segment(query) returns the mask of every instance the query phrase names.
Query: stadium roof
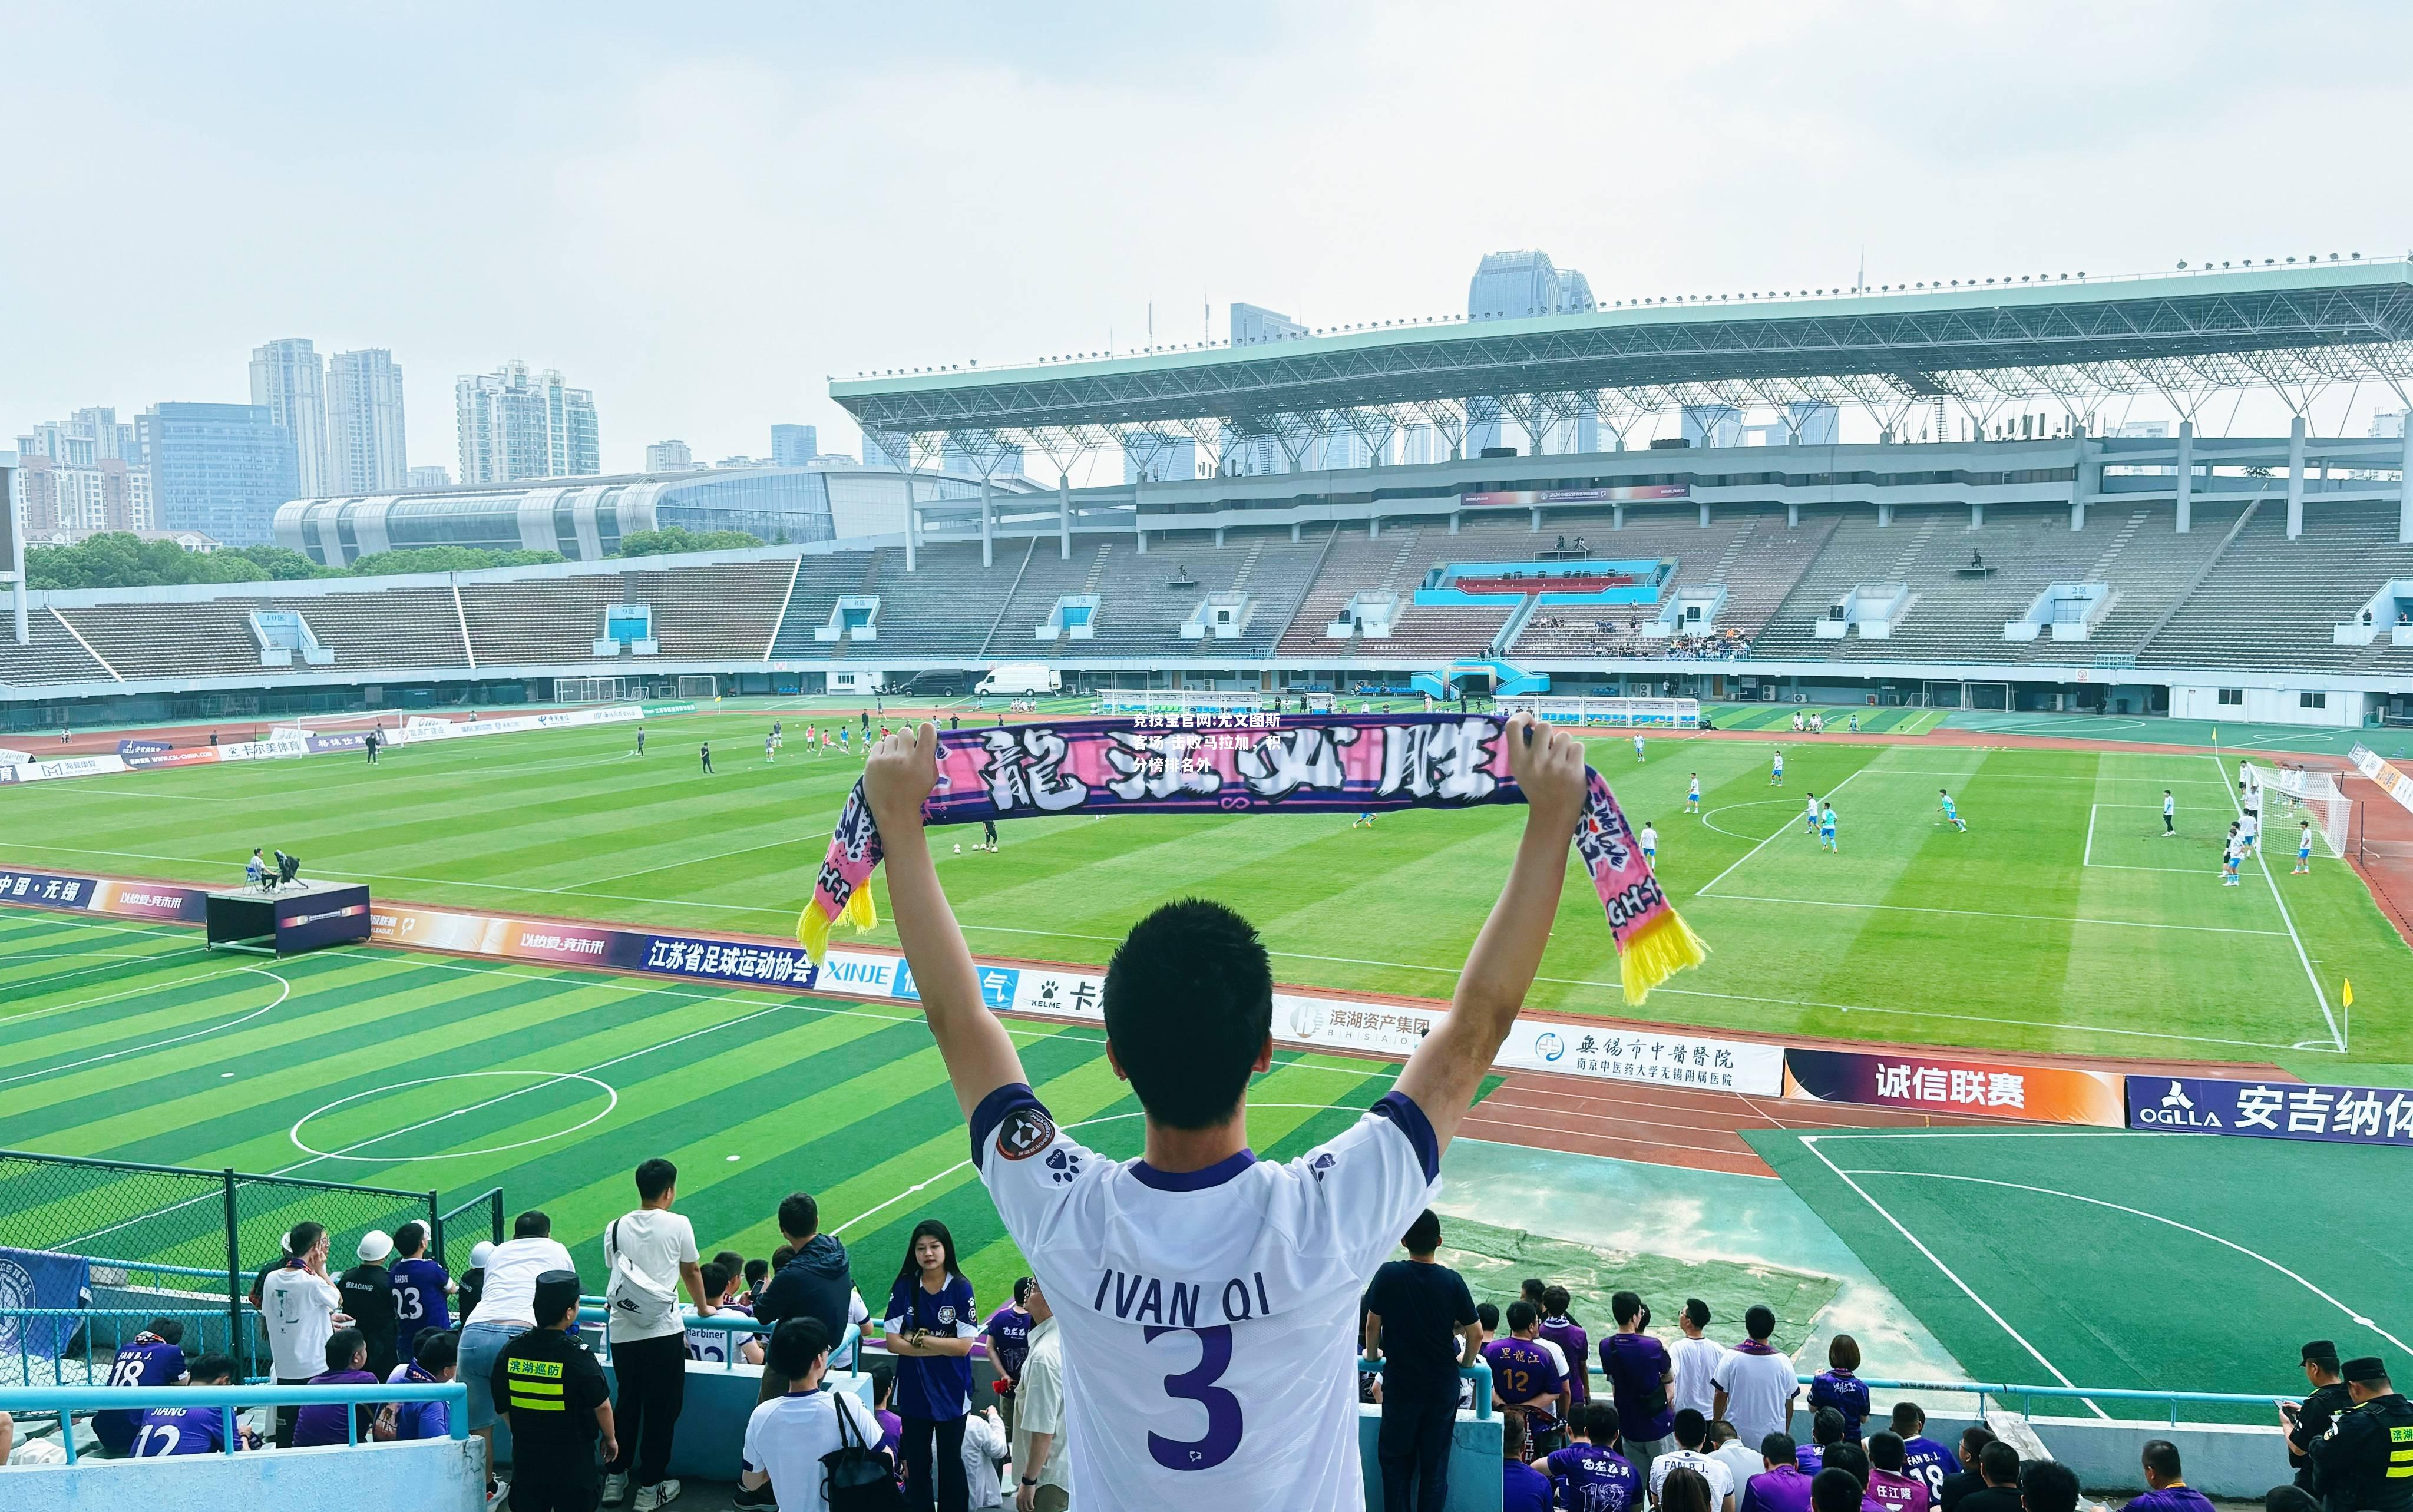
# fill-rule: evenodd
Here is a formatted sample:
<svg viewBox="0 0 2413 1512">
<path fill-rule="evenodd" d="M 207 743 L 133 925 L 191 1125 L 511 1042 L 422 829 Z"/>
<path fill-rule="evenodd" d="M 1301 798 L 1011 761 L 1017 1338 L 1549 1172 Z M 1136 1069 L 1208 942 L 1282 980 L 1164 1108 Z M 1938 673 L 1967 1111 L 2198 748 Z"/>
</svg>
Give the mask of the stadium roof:
<svg viewBox="0 0 2413 1512">
<path fill-rule="evenodd" d="M 950 436 L 977 451 L 984 440 L 1092 445 L 1154 427 L 1287 436 L 1375 416 L 1377 423 L 1433 422 L 1455 436 L 1467 400 L 1492 398 L 1519 421 L 1559 418 L 1588 407 L 1608 416 L 1695 403 L 1849 403 L 1897 414 L 1932 397 L 1948 397 L 1986 414 L 2012 398 L 2162 392 L 2189 413 L 2210 391 L 2267 386 L 2287 394 L 2377 375 L 2403 390 L 2413 372 L 2413 265 L 2403 259 L 2357 260 L 2105 279 L 2076 277 L 1817 298 L 1705 297 L 1516 319 L 1392 324 L 1278 341 L 989 369 L 977 366 L 831 382 L 831 395 L 879 437 Z"/>
</svg>

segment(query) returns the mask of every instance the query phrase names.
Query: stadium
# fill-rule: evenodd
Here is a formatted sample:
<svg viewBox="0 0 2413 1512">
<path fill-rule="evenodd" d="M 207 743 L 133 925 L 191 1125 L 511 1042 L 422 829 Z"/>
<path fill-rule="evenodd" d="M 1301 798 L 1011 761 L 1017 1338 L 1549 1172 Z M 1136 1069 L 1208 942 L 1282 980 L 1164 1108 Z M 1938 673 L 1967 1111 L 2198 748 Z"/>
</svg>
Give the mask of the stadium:
<svg viewBox="0 0 2413 1512">
<path fill-rule="evenodd" d="M 18 562 L 0 661 L 0 1253 L 41 1255 L 0 1298 L 0 1376 L 73 1445 L 137 1326 L 161 1315 L 274 1382 L 251 1281 L 309 1221 L 338 1256 L 415 1222 L 454 1278 L 536 1208 L 573 1258 L 602 1339 L 606 1238 L 639 1160 L 669 1159 L 694 1233 L 749 1261 L 794 1238 L 781 1199 L 809 1190 L 869 1302 L 928 1220 L 943 1223 L 984 1317 L 1036 1267 L 985 1186 L 885 872 L 862 872 L 872 920 L 808 951 L 797 932 L 839 862 L 870 743 L 927 720 L 964 755 L 1124 739 L 1132 814 L 943 788 L 931 846 L 978 987 L 1056 1130 L 1116 1162 L 1155 1148 L 1099 1005 L 1118 946 L 1160 906 L 1198 896 L 1239 909 L 1261 933 L 1273 978 L 1271 1055 L 1246 1090 L 1254 1158 L 1300 1160 L 1349 1133 L 1464 1007 L 1486 916 L 1520 851 L 1517 808 L 1353 778 L 1321 807 L 1226 801 L 1275 742 L 1532 722 L 1577 740 L 1706 957 L 1638 991 L 1603 875 L 1566 874 L 1516 1017 L 1438 1170 L 1443 1257 L 1488 1301 L 1543 1276 L 1604 1342 L 1621 1293 L 1639 1293 L 1665 1338 L 1695 1297 L 1726 1342 L 1764 1306 L 1806 1392 L 1845 1340 L 1881 1406 L 1915 1397 L 1939 1442 L 1973 1424 L 2103 1489 L 2133 1488 L 2147 1431 L 2184 1449 L 2193 1486 L 2254 1499 L 2287 1472 L 2270 1398 L 2304 1394 L 2300 1345 L 2402 1359 L 2413 1332 L 2413 1220 L 2357 1196 L 2403 1184 L 2413 1100 L 2413 437 L 2311 435 L 2313 394 L 2413 376 L 2413 262 L 2332 258 L 2125 278 L 2041 275 L 1608 303 L 831 382 L 890 467 L 294 500 L 276 529 L 322 566 L 429 541 L 563 549 L 555 566 L 168 588 L 32 590 Z M 761 1372 L 724 1351 L 691 1365 L 673 1470 L 693 1483 L 731 1479 Z M 787 533 L 784 544 L 628 560 L 610 542 L 675 523 Z M 2294 413 L 2285 434 L 2206 435 L 2245 392 Z M 2142 394 L 2183 416 L 2173 435 L 2119 435 L 2110 416 Z M 2303 1210 L 2364 1212 L 2353 1241 L 2305 1251 Z M 1496 1462 L 1504 1432 L 1487 1388 L 1458 1425 Z M 1120 452 L 1137 482 L 1073 487 L 1076 458 Z M 285 895 L 244 872 L 289 856 Z"/>
</svg>

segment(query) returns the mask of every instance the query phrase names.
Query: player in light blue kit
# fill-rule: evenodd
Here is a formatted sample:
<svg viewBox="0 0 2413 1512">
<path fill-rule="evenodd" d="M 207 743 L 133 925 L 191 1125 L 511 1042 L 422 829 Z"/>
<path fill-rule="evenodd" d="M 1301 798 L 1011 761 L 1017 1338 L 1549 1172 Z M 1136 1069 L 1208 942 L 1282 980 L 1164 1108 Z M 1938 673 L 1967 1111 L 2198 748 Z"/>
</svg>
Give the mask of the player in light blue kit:
<svg viewBox="0 0 2413 1512">
<path fill-rule="evenodd" d="M 1686 812 L 1698 817 L 1700 811 L 1701 789 L 1697 772 L 1691 774 L 1686 803 Z"/>
<path fill-rule="evenodd" d="M 2313 841 L 2313 833 L 2309 821 L 2302 821 L 2301 824 L 2296 864 L 2292 874 L 2309 874 L 2311 868 L 2309 865 Z"/>
<path fill-rule="evenodd" d="M 1637 836 L 1646 863 L 1655 870 L 1655 862 L 1658 836 L 1654 823 L 1647 822 Z"/>
<path fill-rule="evenodd" d="M 1839 852 L 1837 838 L 1837 816 L 1830 802 L 1824 806 L 1820 818 L 1819 830 L 1822 851 Z"/>
<path fill-rule="evenodd" d="M 1820 804 L 1814 793 L 1808 794 L 1805 808 L 1805 834 L 1815 836 L 1819 827 L 1820 812 Z"/>
<path fill-rule="evenodd" d="M 1770 785 L 1783 787 L 1784 772 L 1784 762 L 1783 750 L 1779 749 L 1773 753 Z"/>
<path fill-rule="evenodd" d="M 1968 826 L 1958 816 L 1956 804 L 1947 790 L 1939 788 L 1939 805 L 1943 821 L 1950 824 L 1959 832 L 1965 833 Z"/>
<path fill-rule="evenodd" d="M 1633 743 L 1636 756 L 1638 763 L 1646 761 L 1645 750 L 1645 736 L 1637 732 L 1633 737 Z"/>
</svg>

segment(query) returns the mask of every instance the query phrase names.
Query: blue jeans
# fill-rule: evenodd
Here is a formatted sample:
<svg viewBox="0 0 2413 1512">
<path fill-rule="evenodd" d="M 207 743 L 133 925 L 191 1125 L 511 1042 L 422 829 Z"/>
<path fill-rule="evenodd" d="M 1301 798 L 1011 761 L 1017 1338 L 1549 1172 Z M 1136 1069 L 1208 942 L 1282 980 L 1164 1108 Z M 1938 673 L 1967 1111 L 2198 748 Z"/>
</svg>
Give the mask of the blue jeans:
<svg viewBox="0 0 2413 1512">
<path fill-rule="evenodd" d="M 510 1342 L 533 1325 L 522 1323 L 477 1322 L 464 1327 L 459 1343 L 457 1377 L 467 1389 L 467 1427 L 472 1431 L 493 1426 L 498 1416 L 493 1398 L 491 1377 L 499 1354 Z"/>
</svg>

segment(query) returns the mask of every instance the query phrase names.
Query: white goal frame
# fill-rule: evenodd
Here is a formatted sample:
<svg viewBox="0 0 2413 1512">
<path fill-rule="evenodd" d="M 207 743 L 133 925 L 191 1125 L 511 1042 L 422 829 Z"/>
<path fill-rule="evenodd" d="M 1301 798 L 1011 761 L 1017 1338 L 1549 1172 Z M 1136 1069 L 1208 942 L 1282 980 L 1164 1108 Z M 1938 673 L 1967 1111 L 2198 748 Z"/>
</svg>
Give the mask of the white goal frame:
<svg viewBox="0 0 2413 1512">
<path fill-rule="evenodd" d="M 2296 767 L 2273 768 L 2256 762 L 2244 763 L 2252 783 L 2262 794 L 2260 843 L 2266 851 L 2275 845 L 2287 852 L 2289 838 L 2274 823 L 2285 812 L 2309 815 L 2331 857 L 2345 859 L 2352 848 L 2354 801 L 2346 797 L 2332 774 Z"/>
</svg>

